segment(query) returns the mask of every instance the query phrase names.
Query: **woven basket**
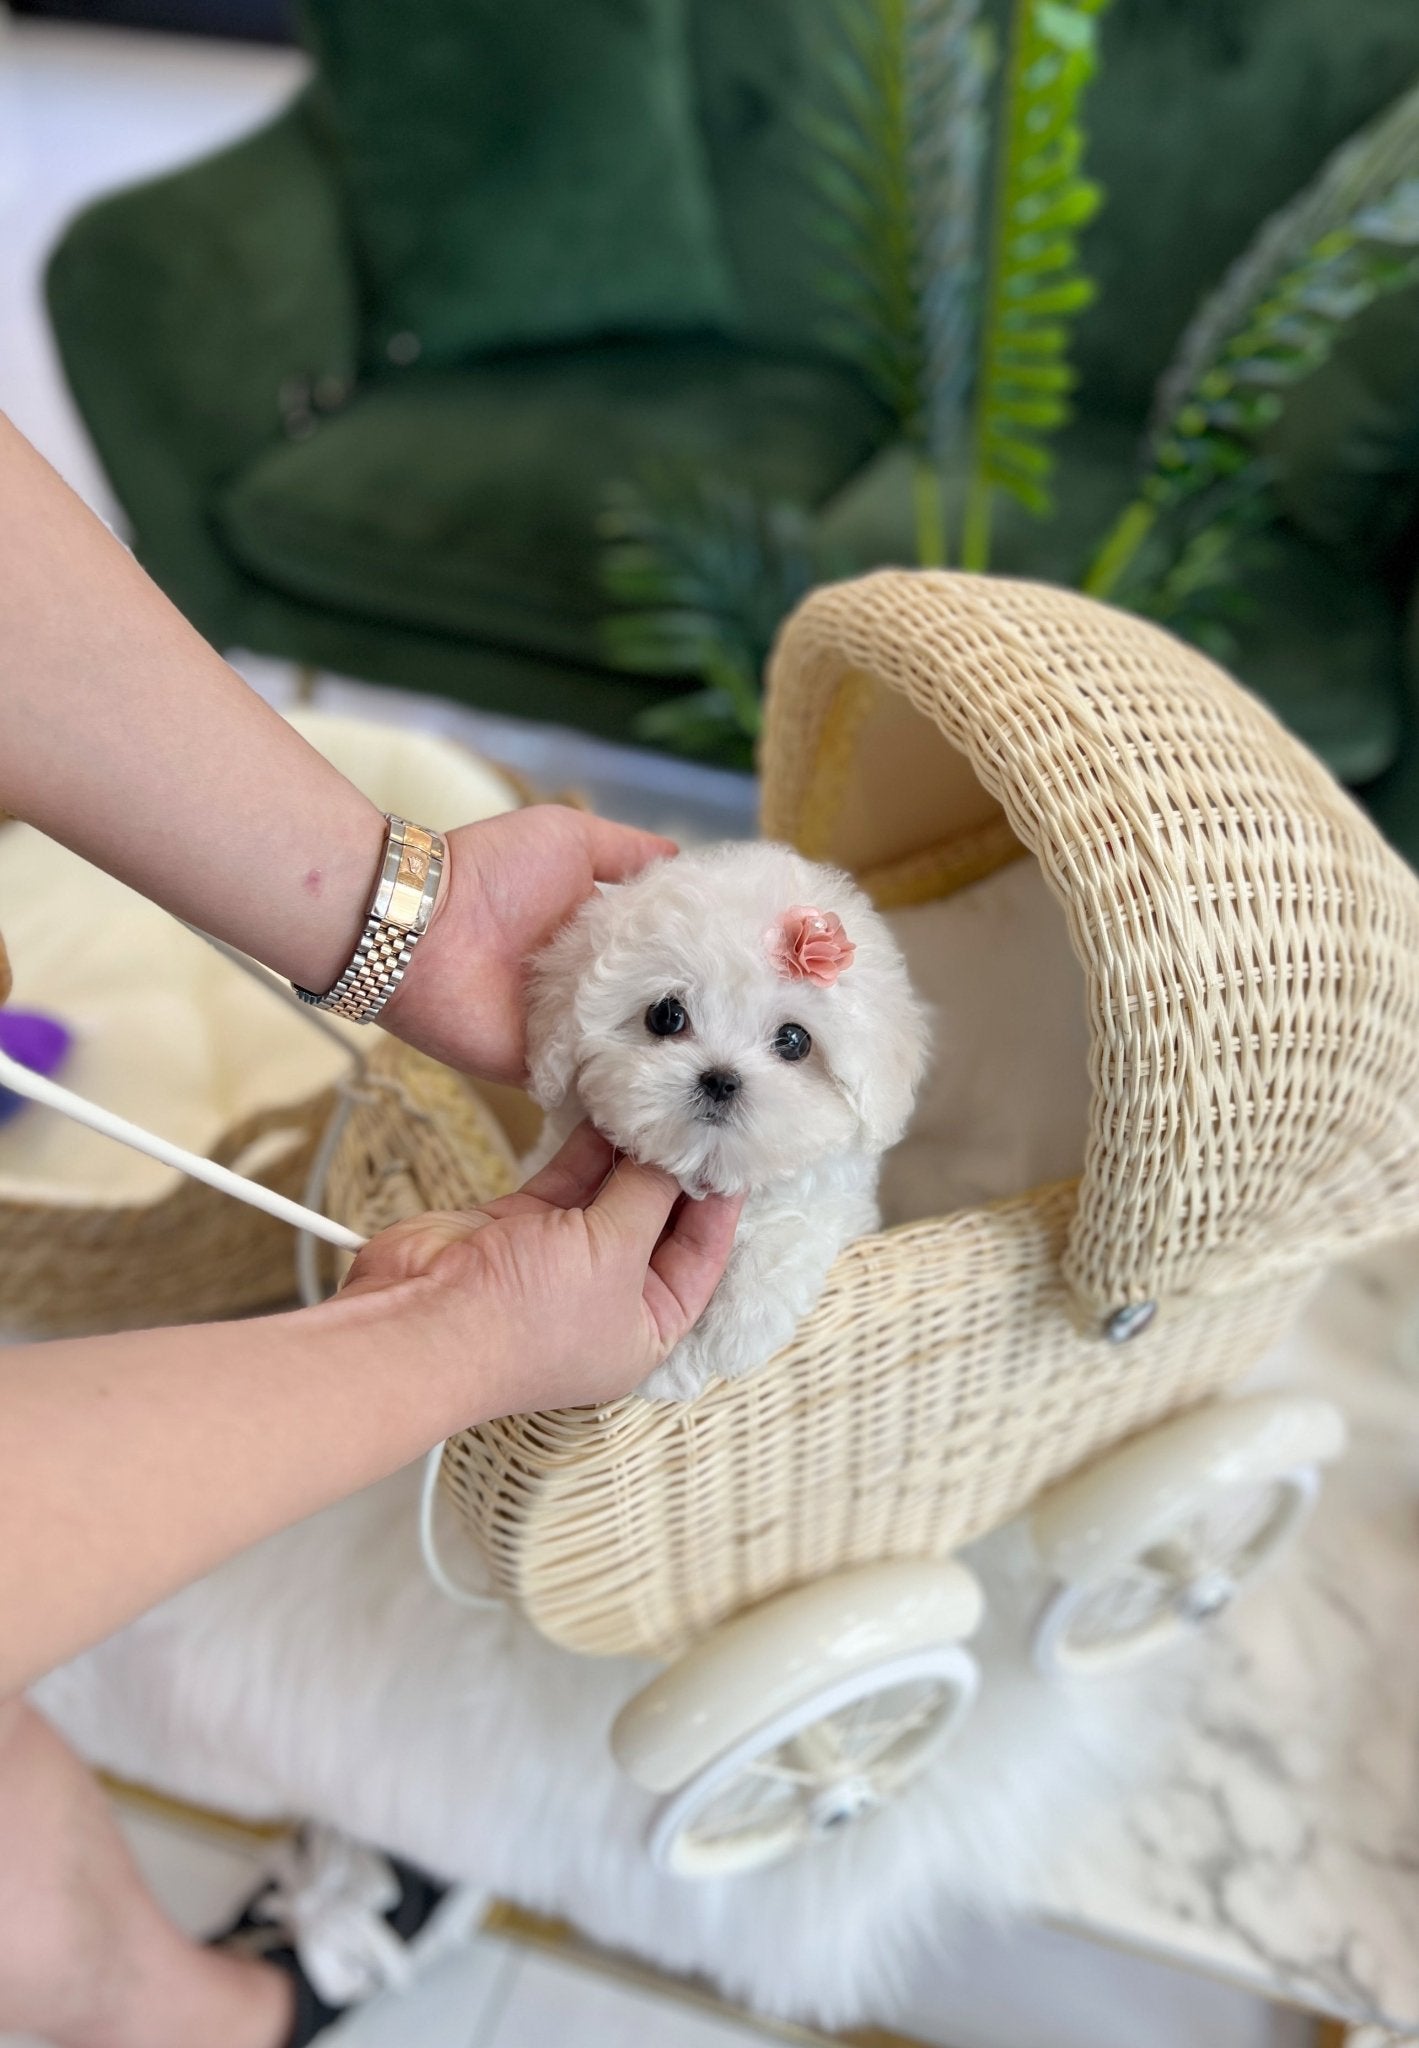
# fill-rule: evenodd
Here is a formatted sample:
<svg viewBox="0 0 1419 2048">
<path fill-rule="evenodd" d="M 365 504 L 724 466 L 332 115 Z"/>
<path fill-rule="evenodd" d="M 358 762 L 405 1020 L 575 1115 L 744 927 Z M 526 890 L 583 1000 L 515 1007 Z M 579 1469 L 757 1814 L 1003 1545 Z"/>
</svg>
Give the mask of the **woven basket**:
<svg viewBox="0 0 1419 2048">
<path fill-rule="evenodd" d="M 0 1198 L 0 1327 L 17 1334 L 53 1335 L 153 1325 L 247 1312 L 295 1298 L 295 1242 L 290 1227 L 195 1181 L 182 1181 L 160 1199 L 65 1202 Z M 384 1164 L 411 1155 L 440 1187 L 449 1176 L 449 1144 L 457 1144 L 463 1193 L 502 1191 L 511 1169 L 511 1154 L 492 1110 L 447 1071 L 376 1033 L 350 1032 L 352 1091 L 332 1085 L 244 1117 L 207 1147 L 211 1155 L 296 1200 L 310 1199 L 311 1176 L 333 1118 L 341 1118 L 339 1185 L 351 1204 L 368 1202 L 371 1230 L 396 1198 L 398 1175 Z M 508 779 L 454 743 L 309 712 L 294 721 L 378 803 L 407 809 L 440 825 L 506 808 L 521 798 Z M 10 993 L 9 965 L 0 943 L 0 1002 Z M 287 1028 L 308 1032 L 319 1028 L 301 1011 Z M 428 1129 L 442 1118 L 448 1141 L 431 1144 Z M 141 986 L 143 962 L 135 959 L 132 968 Z M 18 918 L 11 927 L 20 960 Z"/>
<path fill-rule="evenodd" d="M 58 1202 L 0 1197 L 0 1326 L 13 1335 L 54 1336 L 151 1326 L 239 1313 L 292 1297 L 296 1288 L 290 1227 L 197 1182 L 182 1180 L 158 1200 Z M 276 1105 L 242 1118 L 209 1147 L 210 1156 L 297 1200 L 301 1199 L 323 1133 L 337 1106 L 337 1091 L 325 1087 L 299 1102 Z M 8 999 L 12 987 L 9 957 L 0 937 L 0 1003 Z"/>
<path fill-rule="evenodd" d="M 763 829 L 855 872 L 882 907 L 931 900 L 1028 851 L 1057 896 L 1088 985 L 1092 1123 L 1082 1179 L 870 1237 L 846 1250 L 796 1339 L 756 1378 L 713 1385 L 688 1408 L 644 1403 L 512 1418 L 464 1433 L 447 1448 L 444 1485 L 498 1587 L 552 1640 L 581 1652 L 674 1654 L 720 1619 L 785 1588 L 862 1560 L 942 1554 L 997 1525 L 1094 1452 L 1243 1375 L 1285 1328 L 1328 1259 L 1419 1225 L 1419 884 L 1315 759 L 1216 666 L 1150 625 L 1054 588 L 956 575 L 886 572 L 815 593 L 784 628 L 771 666 L 763 757 Z"/>
<path fill-rule="evenodd" d="M 492 1105 L 498 1091 L 477 1088 L 458 1074 L 387 1037 L 376 1038 L 357 1083 L 349 1090 L 350 1110 L 338 1132 L 327 1170 L 310 1192 L 324 1211 L 366 1236 L 428 1209 L 456 1209 L 508 1193 L 517 1185 L 517 1158 L 526 1125 L 513 1138 Z"/>
<path fill-rule="evenodd" d="M 0 1200 L 0 1324 L 15 1334 L 54 1336 L 200 1320 L 262 1308 L 295 1295 L 291 1228 L 200 1183 L 183 1182 L 168 1197 L 146 1204 L 65 1206 Z M 292 1199 L 302 1199 L 317 1145 L 338 1101 L 335 1091 L 326 1091 L 299 1104 L 262 1113 L 235 1127 L 210 1149 L 212 1158 L 237 1169 L 279 1134 L 281 1152 L 254 1177 Z"/>
</svg>

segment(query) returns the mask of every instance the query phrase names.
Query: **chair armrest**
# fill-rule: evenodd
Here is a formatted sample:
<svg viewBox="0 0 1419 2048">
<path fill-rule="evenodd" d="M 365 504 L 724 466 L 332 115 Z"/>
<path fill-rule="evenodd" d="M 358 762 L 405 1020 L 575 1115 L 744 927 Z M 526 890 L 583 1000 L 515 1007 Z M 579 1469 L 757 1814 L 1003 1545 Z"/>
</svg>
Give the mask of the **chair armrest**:
<svg viewBox="0 0 1419 2048">
<path fill-rule="evenodd" d="M 268 126 L 208 159 L 99 201 L 72 222 L 49 261 L 47 299 L 66 373 L 144 554 L 145 542 L 200 514 L 213 488 L 281 432 L 301 383 L 335 397 L 352 383 L 358 358 L 358 288 L 335 173 L 304 93 Z M 203 593 L 183 592 L 200 612 Z"/>
</svg>

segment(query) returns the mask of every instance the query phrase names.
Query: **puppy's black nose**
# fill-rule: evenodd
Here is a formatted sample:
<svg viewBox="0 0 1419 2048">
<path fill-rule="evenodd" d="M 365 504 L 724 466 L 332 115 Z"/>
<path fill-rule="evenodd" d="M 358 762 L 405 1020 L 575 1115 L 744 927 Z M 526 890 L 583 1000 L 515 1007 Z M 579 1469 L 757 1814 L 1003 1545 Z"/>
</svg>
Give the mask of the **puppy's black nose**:
<svg viewBox="0 0 1419 2048">
<path fill-rule="evenodd" d="M 737 1093 L 741 1085 L 740 1076 L 731 1070 L 711 1069 L 703 1073 L 699 1078 L 698 1086 L 700 1093 L 713 1103 L 719 1105 L 729 1102 Z"/>
</svg>

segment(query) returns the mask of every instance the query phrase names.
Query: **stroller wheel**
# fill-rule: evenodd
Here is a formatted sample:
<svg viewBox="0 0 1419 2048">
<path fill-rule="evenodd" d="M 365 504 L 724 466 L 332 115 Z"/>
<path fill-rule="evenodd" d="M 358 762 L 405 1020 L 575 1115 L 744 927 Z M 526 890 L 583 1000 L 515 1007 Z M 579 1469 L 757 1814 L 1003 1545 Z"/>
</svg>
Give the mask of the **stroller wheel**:
<svg viewBox="0 0 1419 2048">
<path fill-rule="evenodd" d="M 977 1691 L 977 1666 L 959 1639 L 975 1625 L 981 1602 L 974 1580 L 958 1564 L 909 1561 L 868 1566 L 796 1589 L 721 1625 L 625 1707 L 612 1734 L 616 1758 L 638 1783 L 669 1794 L 653 1819 L 648 1842 L 657 1865 L 681 1877 L 721 1877 L 758 1868 L 832 1837 L 882 1807 L 925 1768 L 959 1726 Z"/>
<path fill-rule="evenodd" d="M 942 1646 L 934 1651 L 917 1652 L 808 1697 L 738 1742 L 665 1802 L 654 1820 L 648 1841 L 658 1866 L 681 1877 L 720 1877 L 759 1868 L 835 1835 L 879 1809 L 922 1771 L 957 1728 L 975 1695 L 978 1674 L 974 1658 L 961 1646 Z"/>
<path fill-rule="evenodd" d="M 1163 1650 L 1228 1608 L 1299 1532 L 1319 1492 L 1321 1463 L 1337 1455 L 1344 1442 L 1344 1421 L 1326 1402 L 1281 1396 L 1262 1396 L 1185 1415 L 1133 1441 L 1065 1482 L 1037 1502 L 1031 1522 L 1037 1550 L 1055 1581 L 1036 1624 L 1032 1648 L 1037 1666 L 1048 1676 L 1096 1675 Z"/>
</svg>

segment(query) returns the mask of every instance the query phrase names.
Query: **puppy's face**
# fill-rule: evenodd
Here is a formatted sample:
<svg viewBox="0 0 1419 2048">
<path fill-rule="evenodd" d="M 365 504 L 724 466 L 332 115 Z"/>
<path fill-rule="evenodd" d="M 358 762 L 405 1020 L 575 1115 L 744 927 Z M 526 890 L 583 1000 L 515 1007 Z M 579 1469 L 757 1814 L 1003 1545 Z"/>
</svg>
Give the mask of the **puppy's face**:
<svg viewBox="0 0 1419 2048">
<path fill-rule="evenodd" d="M 591 900 L 533 964 L 530 1039 L 533 1092 L 549 1108 L 574 1087 L 587 1114 L 617 1146 L 641 1162 L 661 1166 L 693 1193 L 743 1191 L 850 1148 L 880 1151 L 902 1133 L 925 1055 L 924 1025 L 895 944 L 865 899 L 845 878 L 774 846 L 746 845 L 681 856 Z M 840 921 L 853 955 L 829 986 L 796 969 L 781 940 L 785 914 L 807 904 Z"/>
</svg>

